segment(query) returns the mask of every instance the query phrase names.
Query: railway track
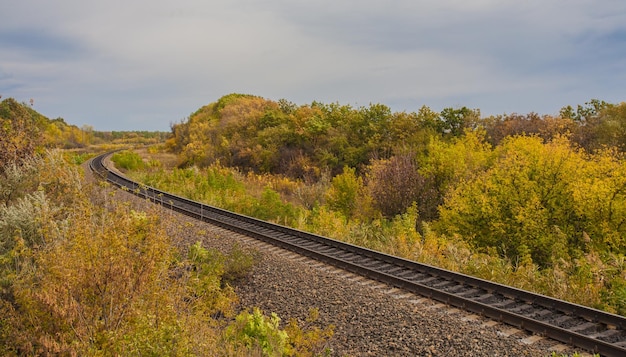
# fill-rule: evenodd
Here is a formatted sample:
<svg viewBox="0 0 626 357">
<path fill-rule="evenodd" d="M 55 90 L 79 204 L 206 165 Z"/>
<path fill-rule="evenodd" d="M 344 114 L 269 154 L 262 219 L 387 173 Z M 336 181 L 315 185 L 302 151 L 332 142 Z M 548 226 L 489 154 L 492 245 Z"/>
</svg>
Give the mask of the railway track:
<svg viewBox="0 0 626 357">
<path fill-rule="evenodd" d="M 192 217 L 278 246 L 360 275 L 478 314 L 587 351 L 607 356 L 626 356 L 626 318 L 613 314 L 453 272 L 426 265 L 312 234 L 248 217 L 190 200 L 137 183 L 105 167 L 103 161 L 109 153 L 93 158 L 90 163 L 90 169 L 112 184 L 146 199 Z"/>
</svg>

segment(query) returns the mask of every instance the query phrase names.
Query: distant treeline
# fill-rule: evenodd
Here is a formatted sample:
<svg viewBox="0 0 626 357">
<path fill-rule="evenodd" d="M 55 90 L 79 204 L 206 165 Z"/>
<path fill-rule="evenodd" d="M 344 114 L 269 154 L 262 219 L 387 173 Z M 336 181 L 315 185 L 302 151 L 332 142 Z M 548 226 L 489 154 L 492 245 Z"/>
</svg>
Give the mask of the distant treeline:
<svg viewBox="0 0 626 357">
<path fill-rule="evenodd" d="M 152 131 L 94 131 L 93 136 L 107 142 L 118 140 L 130 140 L 139 138 L 148 139 L 153 139 L 154 141 L 161 142 L 165 141 L 171 134 L 170 132 Z"/>
<path fill-rule="evenodd" d="M 96 131 L 89 125 L 78 126 L 69 124 L 62 118 L 50 119 L 39 113 L 26 103 L 20 103 L 11 97 L 0 102 L 0 136 L 0 152 L 11 157 L 22 157 L 20 153 L 26 153 L 37 148 L 58 148 L 71 149 L 82 148 L 95 144 L 154 144 L 164 142 L 171 134 L 167 132 L 149 131 Z"/>
</svg>

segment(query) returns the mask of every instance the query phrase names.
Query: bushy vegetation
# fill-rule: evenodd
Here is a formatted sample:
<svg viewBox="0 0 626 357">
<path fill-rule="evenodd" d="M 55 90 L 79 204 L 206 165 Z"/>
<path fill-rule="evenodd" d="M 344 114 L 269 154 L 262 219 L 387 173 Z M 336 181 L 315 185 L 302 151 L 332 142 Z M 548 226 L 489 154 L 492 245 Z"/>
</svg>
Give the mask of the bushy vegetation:
<svg viewBox="0 0 626 357">
<path fill-rule="evenodd" d="M 244 311 L 236 317 L 236 321 L 226 329 L 226 338 L 238 347 L 242 347 L 253 355 L 274 356 L 288 355 L 299 356 L 315 356 L 328 355 L 330 351 L 316 346 L 317 342 L 325 340 L 332 336 L 332 329 L 328 328 L 323 330 L 317 327 L 303 329 L 294 318 L 290 321 L 283 331 L 280 327 L 281 320 L 274 312 L 269 316 L 265 315 L 260 309 L 255 308 L 251 311 Z M 312 309 L 304 325 L 308 325 L 317 321 L 318 315 L 317 309 Z"/>
<path fill-rule="evenodd" d="M 143 169 L 145 166 L 145 164 L 140 156 L 136 153 L 132 151 L 124 150 L 125 151 L 118 152 L 112 155 L 111 160 L 115 163 L 116 167 L 126 170 L 134 170 Z"/>
<path fill-rule="evenodd" d="M 0 148 L 3 152 L 0 174 L 0 354 L 4 356 L 21 355 L 165 355 L 170 356 L 223 355 L 241 356 L 254 354 L 275 356 L 318 355 L 324 351 L 326 341 L 332 334 L 332 327 L 322 329 L 313 322 L 301 327 L 295 320 L 283 325 L 275 315 L 266 315 L 254 309 L 241 311 L 231 284 L 245 277 L 255 262 L 254 254 L 235 246 L 229 254 L 206 248 L 200 242 L 189 246 L 185 255 L 170 241 L 157 211 L 138 211 L 116 197 L 115 191 L 100 183 L 95 187 L 86 186 L 77 163 L 84 161 L 81 154 L 66 154 L 59 151 L 46 151 L 35 135 L 25 135 L 20 130 L 35 130 L 30 116 L 23 116 L 24 124 L 3 127 L 19 138 Z M 250 316 L 254 317 L 253 329 L 248 328 Z M 18 107 L 19 113 L 30 113 Z M 273 335 L 281 337 L 276 344 Z M 135 158 L 134 152 L 125 157 Z"/>
<path fill-rule="evenodd" d="M 282 326 L 274 315 L 267 316 L 257 311 L 250 315 L 247 310 L 237 315 L 237 298 L 230 285 L 245 276 L 254 264 L 254 256 L 236 246 L 228 255 L 204 248 L 200 242 L 189 247 L 187 256 L 181 256 L 165 232 L 157 212 L 136 211 L 101 188 L 95 202 L 89 199 L 77 167 L 66 162 L 59 152 L 50 152 L 41 157 L 33 157 L 12 168 L 1 185 L 0 230 L 0 354 L 5 355 L 37 354 L 118 355 L 246 355 L 261 345 L 266 355 L 293 355 L 294 351 L 312 354 L 321 351 L 332 330 L 319 328 L 313 325 L 306 329 L 298 329 L 295 322 Z M 273 331 L 254 331 L 241 326 L 252 316 L 260 327 L 270 325 Z M 281 336 L 280 343 L 266 340 L 273 335 Z M 25 175 L 32 179 L 24 181 Z"/>
<path fill-rule="evenodd" d="M 447 108 L 438 113 L 424 106 L 416 113 L 395 113 L 380 103 L 358 108 L 336 104 L 315 103 L 299 106 L 284 100 L 276 102 L 254 96 L 231 94 L 194 112 L 188 120 L 174 125 L 166 147 L 178 154 L 180 168 L 169 171 L 162 168 L 135 175 L 146 183 L 223 207 L 409 258 L 626 315 L 626 217 L 625 161 L 626 103 L 612 104 L 595 100 L 575 108 L 565 106 L 558 117 L 534 114 L 481 117 L 479 109 Z"/>
</svg>

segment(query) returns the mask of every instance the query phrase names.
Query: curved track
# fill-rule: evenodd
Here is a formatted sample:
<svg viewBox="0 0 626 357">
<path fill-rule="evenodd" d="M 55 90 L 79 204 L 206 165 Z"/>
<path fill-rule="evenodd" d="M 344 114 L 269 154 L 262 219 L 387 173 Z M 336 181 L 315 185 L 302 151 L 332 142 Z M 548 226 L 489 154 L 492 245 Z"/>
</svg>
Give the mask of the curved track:
<svg viewBox="0 0 626 357">
<path fill-rule="evenodd" d="M 616 315 L 480 279 L 407 260 L 309 233 L 270 223 L 193 201 L 137 183 L 105 167 L 103 161 L 108 152 L 91 160 L 90 168 L 112 184 L 163 206 L 201 220 L 281 247 L 369 278 L 476 313 L 507 324 L 604 356 L 626 356 L 626 318 Z"/>
</svg>

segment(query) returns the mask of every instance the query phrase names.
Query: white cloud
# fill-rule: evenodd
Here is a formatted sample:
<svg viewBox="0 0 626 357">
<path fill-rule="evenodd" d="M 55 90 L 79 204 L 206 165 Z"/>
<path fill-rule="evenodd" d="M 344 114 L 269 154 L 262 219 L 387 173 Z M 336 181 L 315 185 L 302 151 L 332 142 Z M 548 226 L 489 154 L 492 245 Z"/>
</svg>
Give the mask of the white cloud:
<svg viewBox="0 0 626 357">
<path fill-rule="evenodd" d="M 621 101 L 626 94 L 617 74 L 625 72 L 623 52 L 626 17 L 626 3 L 620 0 L 532 0 L 521 2 L 490 0 L 471 1 L 451 0 L 429 1 L 401 0 L 379 1 L 331 0 L 275 0 L 262 2 L 247 0 L 120 1 L 94 2 L 63 0 L 49 2 L 23 0 L 4 3 L 0 18 L 0 95 L 34 97 L 44 115 L 65 117 L 69 121 L 105 129 L 144 128 L 166 130 L 168 124 L 229 92 L 246 92 L 276 99 L 283 98 L 302 103 L 318 100 L 365 105 L 372 101 L 395 105 L 393 110 L 416 110 L 423 104 L 438 107 L 455 105 L 480 106 L 484 113 L 505 112 L 554 111 L 563 105 L 581 103 L 593 97 Z"/>
</svg>

